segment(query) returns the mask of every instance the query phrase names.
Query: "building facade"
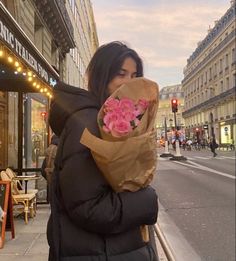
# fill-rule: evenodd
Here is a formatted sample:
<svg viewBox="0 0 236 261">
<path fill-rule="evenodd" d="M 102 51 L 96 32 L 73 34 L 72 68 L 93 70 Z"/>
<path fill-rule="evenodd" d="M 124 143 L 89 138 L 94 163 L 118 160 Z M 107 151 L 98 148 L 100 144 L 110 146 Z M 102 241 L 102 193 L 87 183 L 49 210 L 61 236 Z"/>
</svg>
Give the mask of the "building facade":
<svg viewBox="0 0 236 261">
<path fill-rule="evenodd" d="M 236 128 L 235 119 L 236 115 L 235 108 L 236 70 L 236 6 L 235 1 L 231 1 L 231 6 L 223 16 L 217 21 L 212 29 L 209 29 L 207 36 L 199 43 L 196 49 L 187 61 L 187 64 L 184 70 L 184 77 L 182 84 L 185 97 L 185 109 L 183 113 L 187 132 L 190 137 L 197 134 L 201 138 L 208 138 L 215 135 L 216 140 L 221 144 L 229 144 L 235 141 L 236 135 Z"/>
<path fill-rule="evenodd" d="M 165 130 L 165 122 L 166 120 L 166 124 L 168 133 L 171 133 L 175 126 L 174 118 L 174 114 L 172 111 L 171 104 L 171 100 L 173 99 L 177 99 L 178 101 L 178 111 L 176 114 L 176 122 L 178 129 L 184 131 L 185 124 L 183 119 L 182 117 L 182 113 L 184 105 L 184 95 L 181 84 L 176 85 L 168 86 L 162 88 L 160 91 L 159 98 L 159 108 L 158 108 L 156 124 L 157 128 L 157 136 L 160 137 L 164 136 Z"/>
<path fill-rule="evenodd" d="M 96 29 L 90 1 L 38 0 L 0 0 L 0 123 L 0 169 L 4 169 L 9 166 L 16 170 L 19 174 L 30 169 L 40 168 L 42 160 L 49 141 L 50 131 L 47 119 L 50 102 L 53 87 L 59 79 L 75 86 L 86 87 L 85 74 L 85 69 L 98 44 Z"/>
<path fill-rule="evenodd" d="M 98 40 L 95 22 L 93 12 L 92 5 L 90 0 L 70 0 L 65 3 L 74 29 L 74 38 L 76 46 L 72 49 L 70 49 L 70 53 L 66 55 L 66 63 L 67 73 L 65 76 L 65 82 L 71 85 L 77 86 L 87 89 L 87 84 L 85 72 L 89 62 L 94 53 L 98 47 Z"/>
</svg>

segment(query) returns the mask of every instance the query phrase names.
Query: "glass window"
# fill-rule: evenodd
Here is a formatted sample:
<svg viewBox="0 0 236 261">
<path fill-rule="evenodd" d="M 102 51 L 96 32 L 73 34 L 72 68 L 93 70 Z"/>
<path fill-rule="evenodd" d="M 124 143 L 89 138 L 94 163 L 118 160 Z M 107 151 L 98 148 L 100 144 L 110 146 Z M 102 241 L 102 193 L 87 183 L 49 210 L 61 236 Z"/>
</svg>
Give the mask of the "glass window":
<svg viewBox="0 0 236 261">
<path fill-rule="evenodd" d="M 26 142 L 28 150 L 31 146 L 32 149 L 31 156 L 32 157 L 26 158 L 26 167 L 40 167 L 42 163 L 42 156 L 46 155 L 45 154 L 45 151 L 47 147 L 47 115 L 47 110 L 46 105 L 36 100 L 32 99 L 31 100 L 31 141 L 27 140 Z"/>
</svg>

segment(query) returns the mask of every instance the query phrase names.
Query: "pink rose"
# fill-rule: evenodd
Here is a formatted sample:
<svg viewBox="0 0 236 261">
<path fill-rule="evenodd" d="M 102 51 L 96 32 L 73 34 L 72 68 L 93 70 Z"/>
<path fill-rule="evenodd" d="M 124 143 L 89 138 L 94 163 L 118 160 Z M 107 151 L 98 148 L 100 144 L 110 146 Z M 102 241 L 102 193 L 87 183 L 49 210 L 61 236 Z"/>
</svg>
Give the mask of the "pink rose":
<svg viewBox="0 0 236 261">
<path fill-rule="evenodd" d="M 117 137 L 125 136 L 126 135 L 130 132 L 132 131 L 132 126 L 131 128 L 130 122 L 126 121 L 122 119 L 118 120 L 114 122 L 113 121 L 111 132 L 112 136 Z"/>
<path fill-rule="evenodd" d="M 122 98 L 119 103 L 119 107 L 124 111 L 133 111 L 135 110 L 135 106 L 134 101 L 128 98 Z"/>
<path fill-rule="evenodd" d="M 112 123 L 120 119 L 121 118 L 121 114 L 113 112 L 107 112 L 104 117 L 103 119 L 104 125 L 105 125 L 107 129 L 111 130 L 112 127 L 111 126 Z"/>
<path fill-rule="evenodd" d="M 118 108 L 119 106 L 119 100 L 112 97 L 111 97 L 107 99 L 104 104 L 104 110 L 105 112 L 110 111 L 112 111 Z"/>
<path fill-rule="evenodd" d="M 136 111 L 124 111 L 122 115 L 124 120 L 131 122 L 131 121 L 135 120 L 136 116 L 137 116 L 135 112 Z"/>
<path fill-rule="evenodd" d="M 143 99 L 139 99 L 137 106 L 138 111 L 140 111 L 140 114 L 143 114 L 149 105 L 149 102 L 147 100 Z"/>
</svg>

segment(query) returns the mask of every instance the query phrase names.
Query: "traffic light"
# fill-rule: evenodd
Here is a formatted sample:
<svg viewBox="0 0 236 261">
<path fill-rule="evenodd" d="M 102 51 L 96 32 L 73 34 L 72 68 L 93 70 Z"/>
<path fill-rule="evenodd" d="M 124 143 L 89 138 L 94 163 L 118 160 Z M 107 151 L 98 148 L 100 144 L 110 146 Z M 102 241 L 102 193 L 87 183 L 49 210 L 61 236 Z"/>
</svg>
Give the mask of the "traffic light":
<svg viewBox="0 0 236 261">
<path fill-rule="evenodd" d="M 173 99 L 171 100 L 172 112 L 174 112 L 174 113 L 178 111 L 178 100 L 177 99 Z"/>
</svg>

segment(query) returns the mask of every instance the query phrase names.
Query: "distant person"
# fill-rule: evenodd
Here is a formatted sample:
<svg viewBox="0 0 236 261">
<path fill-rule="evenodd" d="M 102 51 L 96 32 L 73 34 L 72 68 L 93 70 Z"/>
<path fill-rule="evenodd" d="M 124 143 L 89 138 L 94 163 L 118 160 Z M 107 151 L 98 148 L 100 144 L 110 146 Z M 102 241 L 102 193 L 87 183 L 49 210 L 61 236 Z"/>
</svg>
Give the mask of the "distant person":
<svg viewBox="0 0 236 261">
<path fill-rule="evenodd" d="M 190 151 L 191 151 L 192 145 L 192 140 L 190 139 L 188 139 L 186 143 L 187 147 L 187 150 Z"/>
<path fill-rule="evenodd" d="M 214 151 L 218 148 L 218 144 L 216 142 L 215 138 L 212 137 L 210 140 L 209 146 L 211 150 L 212 154 L 213 152 L 213 157 L 216 157 L 217 155 L 218 154 Z"/>
<path fill-rule="evenodd" d="M 54 168 L 54 161 L 56 156 L 58 143 L 59 143 L 59 137 L 54 134 L 53 134 L 51 138 L 50 144 L 48 148 L 46 150 L 46 156 L 42 164 L 42 175 L 47 181 L 48 191 L 48 195 L 50 195 L 50 186 L 53 172 Z"/>
</svg>

